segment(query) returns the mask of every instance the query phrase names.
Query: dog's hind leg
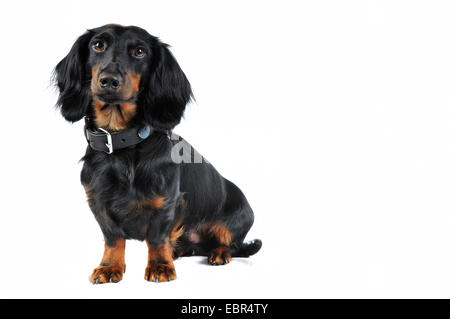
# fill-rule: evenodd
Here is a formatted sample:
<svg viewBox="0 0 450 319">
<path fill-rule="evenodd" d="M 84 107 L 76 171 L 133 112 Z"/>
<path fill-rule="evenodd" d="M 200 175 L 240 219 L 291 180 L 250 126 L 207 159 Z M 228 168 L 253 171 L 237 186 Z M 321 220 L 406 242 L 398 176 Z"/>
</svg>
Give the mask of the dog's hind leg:
<svg viewBox="0 0 450 319">
<path fill-rule="evenodd" d="M 239 188 L 232 183 L 226 180 L 226 187 L 227 197 L 220 216 L 220 221 L 213 224 L 205 231 L 214 238 L 218 243 L 217 247 L 213 248 L 209 254 L 208 261 L 211 265 L 223 265 L 230 262 L 232 256 L 237 257 L 247 257 L 254 254 L 260 249 L 262 244 L 260 240 L 256 240 L 249 243 L 244 243 L 244 240 L 254 221 L 254 214 L 247 200 Z"/>
<path fill-rule="evenodd" d="M 218 245 L 210 251 L 208 259 L 208 263 L 212 265 L 223 265 L 228 264 L 231 260 L 230 246 L 232 239 L 232 234 L 224 223 L 220 222 L 216 222 L 218 223 L 204 225 L 204 232 L 211 236 L 216 240 Z"/>
</svg>

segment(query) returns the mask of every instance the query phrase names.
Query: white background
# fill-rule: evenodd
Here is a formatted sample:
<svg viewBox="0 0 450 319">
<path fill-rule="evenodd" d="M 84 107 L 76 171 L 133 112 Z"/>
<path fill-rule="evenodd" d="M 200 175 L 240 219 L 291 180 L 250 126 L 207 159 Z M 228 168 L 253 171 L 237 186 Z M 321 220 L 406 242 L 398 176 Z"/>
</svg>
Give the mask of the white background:
<svg viewBox="0 0 450 319">
<path fill-rule="evenodd" d="M 450 297 L 450 169 L 450 40 L 450 4 L 446 1 L 176 1 L 145 1 L 3 1 L 0 15 L 1 40 L 0 44 L 1 136 L 0 297 L 55 298 L 285 298 Z M 68 125 L 54 108 L 57 96 L 49 81 L 53 67 L 67 54 L 75 39 L 87 29 L 111 22 L 142 27 L 172 45 L 172 50 L 192 84 L 197 101 L 188 107 L 183 122 L 174 130 L 195 146 L 221 173 L 241 187 L 255 211 L 256 221 L 247 239 L 262 238 L 264 248 L 250 259 L 236 259 L 225 267 L 211 267 L 200 257 L 176 260 L 178 279 L 172 283 L 151 284 L 143 279 L 147 256 L 146 244 L 129 240 L 126 253 L 127 270 L 122 283 L 92 286 L 87 279 L 102 257 L 103 243 L 101 232 L 87 205 L 79 179 L 81 157 L 86 147 L 81 124 Z"/>
</svg>

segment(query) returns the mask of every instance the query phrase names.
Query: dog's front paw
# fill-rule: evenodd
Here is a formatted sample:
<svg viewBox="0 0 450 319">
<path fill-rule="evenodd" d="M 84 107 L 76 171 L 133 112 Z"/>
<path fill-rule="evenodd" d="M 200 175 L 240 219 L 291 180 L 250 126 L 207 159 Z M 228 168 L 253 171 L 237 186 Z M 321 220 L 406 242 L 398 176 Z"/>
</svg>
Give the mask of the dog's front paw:
<svg viewBox="0 0 450 319">
<path fill-rule="evenodd" d="M 111 282 L 116 283 L 122 280 L 124 271 L 124 267 L 117 265 L 109 265 L 107 266 L 100 266 L 94 269 L 94 270 L 90 278 L 90 282 L 94 284 L 100 284 L 107 283 Z"/>
<path fill-rule="evenodd" d="M 176 278 L 176 273 L 173 264 L 169 263 L 170 264 L 151 264 L 147 266 L 145 273 L 145 280 L 153 282 L 165 282 L 173 280 L 177 279 Z"/>
</svg>

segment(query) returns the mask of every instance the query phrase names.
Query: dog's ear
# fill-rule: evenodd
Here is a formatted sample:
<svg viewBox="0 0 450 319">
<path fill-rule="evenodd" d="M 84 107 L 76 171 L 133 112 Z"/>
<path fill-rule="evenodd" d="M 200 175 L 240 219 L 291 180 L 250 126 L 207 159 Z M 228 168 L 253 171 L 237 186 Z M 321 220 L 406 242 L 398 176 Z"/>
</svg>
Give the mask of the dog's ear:
<svg viewBox="0 0 450 319">
<path fill-rule="evenodd" d="M 167 129 L 171 129 L 180 122 L 186 106 L 192 96 L 191 86 L 176 60 L 168 49 L 168 45 L 158 42 L 152 53 L 152 61 L 147 80 L 144 83 L 144 87 L 140 99 L 140 103 L 142 107 L 143 116 L 147 123 L 159 128 Z"/>
<path fill-rule="evenodd" d="M 67 121 L 74 122 L 79 121 L 86 113 L 91 99 L 90 94 L 90 75 L 88 71 L 87 60 L 89 52 L 88 49 L 89 42 L 92 37 L 92 32 L 88 31 L 77 39 L 67 56 L 58 63 L 54 70 L 54 80 L 59 90 L 59 97 L 57 103 L 57 107 L 59 107 L 62 115 Z"/>
</svg>

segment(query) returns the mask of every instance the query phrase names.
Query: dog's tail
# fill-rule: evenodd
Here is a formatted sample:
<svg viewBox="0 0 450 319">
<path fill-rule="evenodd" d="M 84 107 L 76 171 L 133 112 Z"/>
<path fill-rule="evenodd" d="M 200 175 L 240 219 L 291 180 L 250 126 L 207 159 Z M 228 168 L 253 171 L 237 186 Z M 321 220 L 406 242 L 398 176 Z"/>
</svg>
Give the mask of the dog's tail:
<svg viewBox="0 0 450 319">
<path fill-rule="evenodd" d="M 260 239 L 256 239 L 247 243 L 241 243 L 239 246 L 235 247 L 231 247 L 231 256 L 234 257 L 248 257 L 255 254 L 261 249 L 262 245 L 262 241 Z"/>
</svg>

